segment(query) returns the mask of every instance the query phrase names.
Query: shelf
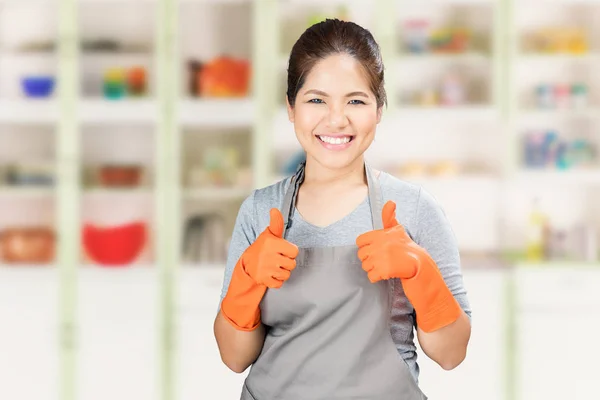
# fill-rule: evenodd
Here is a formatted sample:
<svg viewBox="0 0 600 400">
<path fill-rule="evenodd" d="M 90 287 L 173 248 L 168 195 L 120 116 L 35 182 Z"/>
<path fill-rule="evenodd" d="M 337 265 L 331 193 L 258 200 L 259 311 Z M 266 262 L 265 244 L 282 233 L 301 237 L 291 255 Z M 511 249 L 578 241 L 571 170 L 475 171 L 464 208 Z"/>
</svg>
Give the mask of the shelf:
<svg viewBox="0 0 600 400">
<path fill-rule="evenodd" d="M 600 53 L 594 53 L 580 54 L 545 54 L 525 53 L 517 54 L 516 57 L 517 60 L 523 62 L 567 62 L 578 61 L 593 62 L 600 61 Z"/>
<path fill-rule="evenodd" d="M 345 6 L 354 4 L 362 2 L 359 0 L 328 0 L 325 2 L 322 0 L 286 0 L 281 3 L 286 4 L 292 4 L 310 7 L 319 6 L 323 7 L 325 3 L 329 6 L 333 5 L 334 6 L 345 5 Z"/>
<path fill-rule="evenodd" d="M 600 184 L 600 168 L 593 169 L 577 169 L 561 171 L 553 170 L 527 170 L 518 172 L 516 178 L 518 182 L 529 184 L 568 184 Z"/>
<path fill-rule="evenodd" d="M 81 3 L 86 4 L 119 4 L 123 3 L 126 4 L 131 3 L 136 4 L 134 3 L 149 4 L 154 4 L 158 2 L 157 0 L 77 0 Z"/>
<path fill-rule="evenodd" d="M 538 262 L 528 261 L 519 261 L 515 263 L 514 268 L 517 269 L 521 269 L 529 271 L 532 270 L 539 270 L 548 269 L 557 270 L 564 269 L 562 270 L 584 269 L 596 269 L 600 270 L 600 260 L 595 262 L 587 261 L 555 260 L 557 261 L 542 261 Z"/>
<path fill-rule="evenodd" d="M 54 1 L 55 0 L 0 0 L 0 4 L 8 4 L 13 5 L 17 4 L 21 5 L 25 4 L 29 5 L 30 4 L 35 5 L 39 4 L 44 5 L 52 5 Z"/>
<path fill-rule="evenodd" d="M 42 60 L 46 61 L 54 57 L 58 58 L 58 53 L 53 50 L 24 50 L 16 49 L 4 48 L 0 50 L 0 54 L 4 60 L 12 58 L 14 59 L 25 58 Z"/>
<path fill-rule="evenodd" d="M 56 190 L 52 187 L 22 187 L 0 186 L 0 197 L 4 198 L 8 197 L 20 199 L 22 198 L 41 197 L 47 197 L 54 196 Z"/>
<path fill-rule="evenodd" d="M 398 179 L 421 184 L 439 184 L 460 185 L 483 185 L 496 184 L 500 183 L 502 178 L 498 175 L 482 173 L 475 173 L 471 174 L 465 173 L 464 174 L 442 175 L 437 176 L 433 175 L 408 175 L 394 174 Z"/>
<path fill-rule="evenodd" d="M 398 62 L 398 68 L 401 68 L 402 64 L 406 62 L 486 62 L 491 61 L 491 57 L 485 53 L 471 52 L 459 53 L 454 54 L 450 53 L 425 53 L 421 54 L 405 53 L 400 54 Z"/>
<path fill-rule="evenodd" d="M 414 107 L 401 107 L 391 111 L 390 116 L 405 119 L 419 119 L 431 121 L 432 120 L 439 121 L 440 119 L 447 120 L 493 120 L 499 116 L 498 111 L 490 106 L 470 106 L 448 107 Z"/>
<path fill-rule="evenodd" d="M 206 189 L 187 189 L 183 191 L 185 199 L 190 200 L 242 200 L 251 194 L 252 190 L 244 188 L 208 188 Z"/>
<path fill-rule="evenodd" d="M 84 189 L 82 193 L 87 196 L 152 196 L 153 194 L 152 189 L 148 188 L 91 188 L 87 189 Z"/>
<path fill-rule="evenodd" d="M 183 263 L 182 268 L 190 270 L 202 270 L 215 272 L 219 273 L 223 273 L 224 270 L 226 266 L 224 263 L 220 264 L 210 263 L 200 263 L 196 264 L 192 263 Z"/>
<path fill-rule="evenodd" d="M 111 100 L 99 98 L 87 98 L 80 101 L 79 110 L 80 118 L 81 122 L 101 124 L 106 123 L 121 123 L 125 122 L 132 123 L 153 123 L 157 121 L 158 111 L 157 103 L 151 99 L 145 99 L 127 98 L 115 100 Z"/>
<path fill-rule="evenodd" d="M 519 117 L 523 118 L 532 119 L 555 118 L 595 118 L 600 117 L 600 108 L 592 107 L 580 110 L 564 109 L 522 109 L 518 111 Z"/>
<path fill-rule="evenodd" d="M 80 56 L 90 59 L 93 58 L 112 58 L 135 59 L 139 59 L 153 61 L 154 53 L 147 51 L 92 51 L 86 50 L 79 52 Z"/>
<path fill-rule="evenodd" d="M 48 274 L 52 274 L 56 273 L 56 266 L 54 263 L 48 264 L 32 264 L 28 263 L 18 264 L 8 264 L 0 262 L 0 272 L 3 274 L 9 274 L 14 275 L 10 278 L 14 278 L 16 274 L 17 275 L 22 274 L 23 281 L 29 282 L 36 277 L 43 279 L 44 275 Z M 45 274 L 41 271 L 46 271 L 46 274 Z M 7 278 L 4 275 L 3 278 Z"/>
<path fill-rule="evenodd" d="M 82 270 L 93 271 L 91 270 L 102 271 L 97 273 L 103 274 L 120 273 L 118 272 L 132 271 L 131 274 L 144 273 L 136 271 L 143 271 L 152 270 L 156 269 L 156 265 L 152 264 L 140 263 L 133 262 L 135 263 L 124 265 L 120 265 L 110 266 L 91 263 L 84 263 L 80 266 Z M 107 271 L 106 273 L 103 271 Z"/>
<path fill-rule="evenodd" d="M 247 4 L 252 2 L 254 0 L 180 0 L 178 1 L 182 4 L 207 4 L 211 5 L 226 4 Z"/>
<path fill-rule="evenodd" d="M 441 5 L 462 5 L 460 4 L 469 5 L 495 5 L 497 2 L 497 0 L 423 0 L 419 2 L 424 4 Z M 402 5 L 402 3 L 414 4 L 414 0 L 400 0 L 400 4 Z"/>
<path fill-rule="evenodd" d="M 249 98 L 242 99 L 186 99 L 181 102 L 180 107 L 179 120 L 182 125 L 189 126 L 203 126 L 244 127 L 252 127 L 255 117 L 255 107 L 253 101 Z"/>
<path fill-rule="evenodd" d="M 25 124 L 52 124 L 58 122 L 58 106 L 56 100 L 52 99 L 29 99 L 23 98 L 21 99 L 4 99 L 0 100 L 0 123 Z"/>
<path fill-rule="evenodd" d="M 544 5 L 576 5 L 580 4 L 585 5 L 600 5 L 600 0 L 543 0 Z M 528 5 L 539 5 L 541 0 L 520 0 L 523 4 Z"/>
</svg>

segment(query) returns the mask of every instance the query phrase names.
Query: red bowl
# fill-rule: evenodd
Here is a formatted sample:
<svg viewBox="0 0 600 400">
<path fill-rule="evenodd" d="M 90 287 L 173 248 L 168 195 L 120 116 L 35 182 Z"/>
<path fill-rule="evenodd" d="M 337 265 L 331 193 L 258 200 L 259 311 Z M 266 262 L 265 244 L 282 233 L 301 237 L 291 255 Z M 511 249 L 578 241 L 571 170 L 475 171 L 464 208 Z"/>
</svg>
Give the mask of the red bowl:
<svg viewBox="0 0 600 400">
<path fill-rule="evenodd" d="M 82 235 L 82 239 L 84 247 L 89 257 L 95 262 L 102 265 L 113 266 L 130 264 L 138 257 L 144 246 L 146 241 L 147 231 L 146 224 L 142 222 L 135 222 L 133 223 L 110 227 L 99 227 L 89 224 L 84 224 Z"/>
</svg>

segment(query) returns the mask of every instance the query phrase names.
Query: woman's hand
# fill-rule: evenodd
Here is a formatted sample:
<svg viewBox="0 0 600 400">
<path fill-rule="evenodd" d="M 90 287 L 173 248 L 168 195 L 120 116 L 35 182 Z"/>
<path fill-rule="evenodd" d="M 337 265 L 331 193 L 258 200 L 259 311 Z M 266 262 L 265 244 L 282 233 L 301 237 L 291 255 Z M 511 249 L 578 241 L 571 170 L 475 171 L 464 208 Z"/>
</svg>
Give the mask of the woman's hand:
<svg viewBox="0 0 600 400">
<path fill-rule="evenodd" d="M 359 248 L 358 255 L 363 267 L 372 283 L 393 278 L 409 279 L 414 277 L 420 269 L 423 263 L 436 265 L 426 251 L 415 243 L 406 232 L 402 225 L 397 222 L 395 215 L 396 206 L 394 202 L 388 201 L 382 210 L 383 229 L 371 231 L 359 236 L 356 243 Z"/>
<path fill-rule="evenodd" d="M 362 267 L 366 271 L 371 282 L 396 278 L 400 279 L 407 297 L 416 311 L 418 326 L 425 332 L 432 332 L 450 324 L 458 319 L 462 312 L 461 308 L 446 285 L 442 276 L 435 262 L 427 252 L 413 241 L 395 218 L 396 204 L 392 201 L 388 201 L 383 208 L 382 215 L 384 229 L 368 232 L 358 237 L 356 243 L 359 248 L 358 256 L 362 262 Z"/>
<path fill-rule="evenodd" d="M 290 276 L 292 271 L 296 265 L 295 259 L 298 254 L 298 250 L 297 246 L 282 238 L 283 234 L 283 217 L 278 209 L 274 208 L 270 212 L 270 225 L 258 236 L 256 240 L 243 254 L 241 258 L 244 271 L 257 283 L 272 288 L 279 288 Z"/>
<path fill-rule="evenodd" d="M 295 259 L 298 254 L 298 247 L 283 239 L 283 218 L 279 210 L 274 208 L 270 212 L 270 224 L 244 252 L 235 266 L 227 293 L 221 304 L 221 313 L 236 329 L 248 331 L 256 329 L 260 324 L 260 303 L 268 288 L 279 288 L 290 276 L 296 265 Z"/>
</svg>

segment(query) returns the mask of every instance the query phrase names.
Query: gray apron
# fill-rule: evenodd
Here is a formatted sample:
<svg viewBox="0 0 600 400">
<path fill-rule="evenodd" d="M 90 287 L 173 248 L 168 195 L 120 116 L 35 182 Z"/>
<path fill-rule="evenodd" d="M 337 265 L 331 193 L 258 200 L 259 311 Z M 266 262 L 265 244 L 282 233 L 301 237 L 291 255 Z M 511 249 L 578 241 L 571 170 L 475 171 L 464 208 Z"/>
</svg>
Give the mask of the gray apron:
<svg viewBox="0 0 600 400">
<path fill-rule="evenodd" d="M 241 400 L 422 400 L 427 399 L 420 390 L 396 348 L 390 333 L 391 307 L 392 303 L 390 281 L 370 282 L 357 255 L 358 248 L 354 245 L 336 247 L 300 248 L 295 269 L 280 289 L 268 289 L 261 303 L 262 321 L 267 331 L 263 347 L 259 356 L 252 366 L 244 384 Z M 366 171 L 373 224 L 374 229 L 382 229 L 382 201 L 380 185 L 367 164 Z M 284 231 L 289 228 L 298 190 L 304 176 L 304 163 L 292 178 L 281 209 L 285 222 Z"/>
</svg>

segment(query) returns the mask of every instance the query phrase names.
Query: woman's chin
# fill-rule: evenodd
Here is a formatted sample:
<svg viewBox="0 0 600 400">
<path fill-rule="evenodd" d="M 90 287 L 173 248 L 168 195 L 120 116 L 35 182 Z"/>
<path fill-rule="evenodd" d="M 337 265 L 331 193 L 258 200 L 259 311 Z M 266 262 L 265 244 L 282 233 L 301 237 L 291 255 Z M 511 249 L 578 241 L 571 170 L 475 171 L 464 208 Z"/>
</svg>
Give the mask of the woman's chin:
<svg viewBox="0 0 600 400">
<path fill-rule="evenodd" d="M 313 158 L 321 165 L 325 168 L 332 170 L 345 169 L 352 165 L 355 162 L 359 155 L 354 152 L 323 152 L 321 151 L 317 154 L 313 154 Z"/>
</svg>

